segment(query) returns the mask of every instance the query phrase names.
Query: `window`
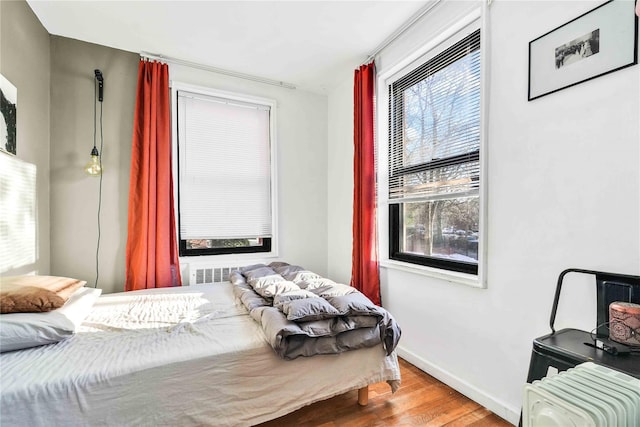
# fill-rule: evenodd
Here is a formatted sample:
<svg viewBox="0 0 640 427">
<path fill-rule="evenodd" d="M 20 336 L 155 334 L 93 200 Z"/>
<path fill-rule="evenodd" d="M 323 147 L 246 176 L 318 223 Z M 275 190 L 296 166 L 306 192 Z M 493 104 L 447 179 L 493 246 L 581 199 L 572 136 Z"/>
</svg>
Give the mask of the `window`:
<svg viewBox="0 0 640 427">
<path fill-rule="evenodd" d="M 480 63 L 480 30 L 478 29 L 436 55 L 415 69 L 389 84 L 389 177 L 389 257 L 395 260 L 478 275 L 480 198 L 480 98 L 481 86 Z"/>
<path fill-rule="evenodd" d="M 177 97 L 178 208 L 180 255 L 185 256 L 264 252 L 272 251 L 273 212 L 272 109 L 275 104 L 267 100 L 263 103 L 244 100 L 239 97 L 217 96 L 182 90 L 177 90 Z"/>
</svg>

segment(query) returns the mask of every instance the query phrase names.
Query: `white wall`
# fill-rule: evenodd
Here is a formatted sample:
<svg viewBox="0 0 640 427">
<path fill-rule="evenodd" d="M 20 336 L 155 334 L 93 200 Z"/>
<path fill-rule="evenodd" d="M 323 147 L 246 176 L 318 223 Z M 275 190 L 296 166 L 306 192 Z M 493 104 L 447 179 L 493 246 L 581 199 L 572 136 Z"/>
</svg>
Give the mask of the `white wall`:
<svg viewBox="0 0 640 427">
<path fill-rule="evenodd" d="M 331 92 L 328 102 L 328 200 L 328 265 L 329 277 L 338 282 L 349 284 L 351 276 L 352 242 L 353 176 L 354 153 L 353 138 L 353 74 L 347 73 L 342 83 Z"/>
<path fill-rule="evenodd" d="M 174 81 L 248 95 L 274 99 L 277 103 L 277 122 L 276 127 L 277 149 L 278 242 L 279 254 L 277 259 L 300 265 L 322 275 L 327 274 L 327 152 L 326 148 L 327 134 L 327 97 L 300 90 L 293 90 L 249 81 L 177 65 L 170 65 L 170 79 Z M 220 264 L 219 257 L 181 257 L 181 263 L 205 263 Z M 240 262 L 229 261 L 226 265 L 243 265 L 249 263 L 252 257 L 239 257 Z M 189 278 L 183 277 L 184 282 Z"/>
<path fill-rule="evenodd" d="M 640 70 L 636 65 L 527 103 L 528 44 L 531 40 L 595 7 L 601 2 L 519 2 L 494 0 L 489 10 L 488 36 L 482 47 L 490 49 L 489 68 L 488 180 L 487 289 L 473 288 L 390 268 L 381 271 L 383 305 L 396 317 L 403 331 L 399 349 L 402 356 L 515 424 L 519 417 L 522 389 L 527 375 L 532 339 L 549 332 L 548 322 L 557 276 L 564 268 L 577 267 L 630 274 L 640 274 L 640 104 Z M 352 122 L 341 120 L 339 115 L 350 112 L 351 76 L 345 76 L 345 83 L 329 94 L 329 123 L 340 127 L 329 132 L 329 174 L 348 177 L 353 167 L 332 153 L 351 153 Z M 556 326 L 590 329 L 596 326 L 593 281 L 567 276 Z M 425 42 L 443 23 L 433 21 L 437 9 L 381 54 L 377 67 L 388 68 Z M 330 249 L 350 253 L 350 237 L 342 235 L 351 225 L 350 212 L 342 209 L 329 217 Z M 347 202 L 353 188 L 329 177 L 329 206 Z M 351 258 L 330 258 L 329 275 L 343 274 Z M 465 9 L 463 2 L 446 2 L 445 7 Z"/>
</svg>

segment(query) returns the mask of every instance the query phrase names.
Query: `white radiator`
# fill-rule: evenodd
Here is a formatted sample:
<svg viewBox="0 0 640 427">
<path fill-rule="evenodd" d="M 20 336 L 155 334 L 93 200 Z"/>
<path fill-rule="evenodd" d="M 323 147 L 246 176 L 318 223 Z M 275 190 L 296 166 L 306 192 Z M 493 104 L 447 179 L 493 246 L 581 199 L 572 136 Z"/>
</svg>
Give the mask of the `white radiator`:
<svg viewBox="0 0 640 427">
<path fill-rule="evenodd" d="M 189 285 L 211 284 L 225 282 L 229 281 L 229 276 L 232 271 L 238 269 L 238 266 L 203 266 L 193 265 L 189 264 Z"/>
<path fill-rule="evenodd" d="M 524 389 L 522 427 L 579 427 L 640 427 L 640 380 L 620 372 L 590 362 L 586 362 L 566 371 L 526 385 Z"/>
</svg>

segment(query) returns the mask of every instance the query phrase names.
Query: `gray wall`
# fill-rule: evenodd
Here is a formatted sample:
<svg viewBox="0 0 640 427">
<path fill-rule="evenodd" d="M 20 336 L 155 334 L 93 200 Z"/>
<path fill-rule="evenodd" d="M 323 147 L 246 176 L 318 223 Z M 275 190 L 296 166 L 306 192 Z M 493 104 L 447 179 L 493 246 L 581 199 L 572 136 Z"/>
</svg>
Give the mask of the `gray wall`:
<svg viewBox="0 0 640 427">
<path fill-rule="evenodd" d="M 127 232 L 127 212 L 132 130 L 137 80 L 138 55 L 102 46 L 57 36 L 51 36 L 51 264 L 53 274 L 81 278 L 93 286 L 96 275 L 96 258 L 99 179 L 85 175 L 82 168 L 89 160 L 94 138 L 94 69 L 101 69 L 104 78 L 103 125 L 104 144 L 102 152 L 104 169 L 102 188 L 100 254 L 98 286 L 105 292 L 123 291 L 125 272 L 125 251 Z M 96 135 L 96 143 L 100 149 L 100 105 L 96 104 L 98 129 Z"/>
<path fill-rule="evenodd" d="M 50 236 L 49 166 L 50 144 L 49 132 L 50 112 L 50 37 L 25 1 L 0 1 L 0 73 L 17 88 L 17 158 L 36 165 L 37 169 L 37 234 L 35 265 L 22 266 L 19 270 L 5 272 L 9 274 L 21 274 L 33 272 L 40 274 L 50 274 Z M 10 242 L 0 242 L 3 246 Z"/>
<path fill-rule="evenodd" d="M 39 224 L 40 250 L 38 273 L 75 277 L 94 283 L 96 275 L 96 258 L 99 179 L 86 176 L 82 168 L 88 161 L 94 138 L 94 69 L 101 69 L 105 78 L 103 110 L 104 146 L 102 151 L 104 167 L 100 221 L 101 226 L 98 286 L 106 293 L 122 291 L 124 286 L 130 156 L 138 61 L 137 54 L 57 36 L 49 36 L 25 2 L 1 2 L 2 22 L 2 73 L 18 87 L 18 152 L 20 157 L 38 165 Z M 278 103 L 278 196 L 280 258 L 303 265 L 321 274 L 327 273 L 327 160 L 326 155 L 327 125 L 327 97 L 298 90 L 292 91 L 202 72 L 171 67 L 172 79 L 205 86 L 276 99 Z M 182 259 L 184 267 L 196 261 L 205 264 L 224 263 L 238 265 L 250 261 L 246 259 L 232 261 L 215 258 Z"/>
<path fill-rule="evenodd" d="M 105 293 L 122 291 L 124 287 L 131 140 L 137 78 L 138 55 L 106 47 L 57 36 L 51 36 L 51 227 L 52 268 L 53 274 L 75 277 L 94 283 L 97 234 L 97 215 L 99 179 L 86 176 L 83 171 L 93 144 L 94 69 L 101 69 L 105 79 L 103 111 L 104 135 L 103 161 L 104 167 L 102 195 L 99 286 Z M 327 97 L 298 90 L 293 91 L 221 76 L 201 71 L 170 66 L 171 80 L 277 99 L 279 258 L 302 265 L 321 274 L 326 274 L 327 241 L 326 166 Z M 219 257 L 181 258 L 183 274 L 191 263 L 208 264 L 240 265 L 255 262 L 253 258 L 223 259 Z M 188 275 L 184 273 L 183 282 L 188 283 Z"/>
</svg>

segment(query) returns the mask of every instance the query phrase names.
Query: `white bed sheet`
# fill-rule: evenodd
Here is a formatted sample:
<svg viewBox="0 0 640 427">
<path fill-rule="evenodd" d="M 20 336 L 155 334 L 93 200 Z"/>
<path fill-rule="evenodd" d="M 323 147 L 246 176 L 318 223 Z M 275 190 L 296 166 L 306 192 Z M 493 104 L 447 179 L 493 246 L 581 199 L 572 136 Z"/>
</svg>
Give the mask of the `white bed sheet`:
<svg viewBox="0 0 640 427">
<path fill-rule="evenodd" d="M 241 303 L 234 298 L 231 284 L 219 284 L 102 295 L 75 336 L 57 344 L 0 354 L 0 426 L 103 426 L 191 426 L 199 425 L 232 426 L 257 424 L 283 415 L 313 402 L 373 383 L 401 378 L 395 353 L 387 357 L 381 346 L 333 355 L 317 356 L 286 361 L 279 358 L 268 344 L 258 324 L 250 318 Z"/>
</svg>

